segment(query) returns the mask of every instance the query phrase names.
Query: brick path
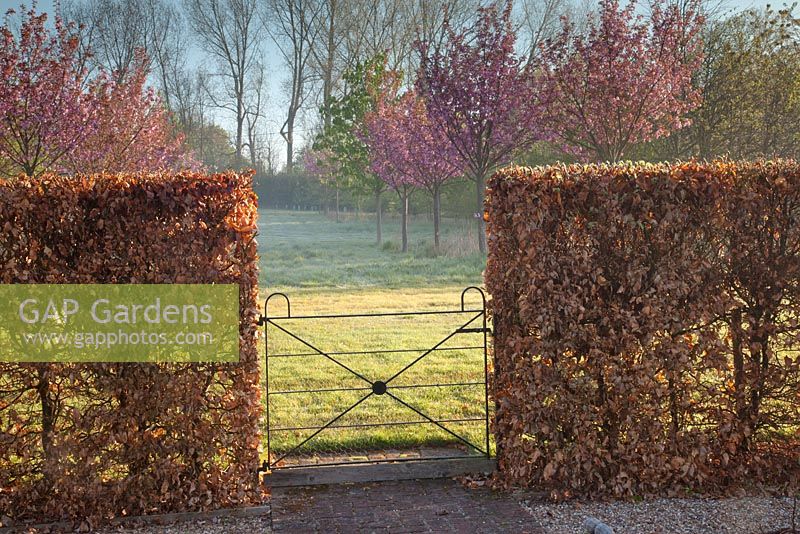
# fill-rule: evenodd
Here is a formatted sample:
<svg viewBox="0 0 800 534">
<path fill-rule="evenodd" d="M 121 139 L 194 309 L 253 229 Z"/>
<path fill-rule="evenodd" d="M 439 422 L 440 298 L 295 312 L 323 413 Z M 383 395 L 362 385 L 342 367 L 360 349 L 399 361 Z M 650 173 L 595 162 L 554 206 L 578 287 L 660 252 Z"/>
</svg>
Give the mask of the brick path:
<svg viewBox="0 0 800 534">
<path fill-rule="evenodd" d="M 484 489 L 468 489 L 452 479 L 438 479 L 292 488 L 275 488 L 271 497 L 273 532 L 337 532 L 345 534 L 365 532 L 402 532 L 513 533 L 544 534 L 513 496 Z"/>
</svg>

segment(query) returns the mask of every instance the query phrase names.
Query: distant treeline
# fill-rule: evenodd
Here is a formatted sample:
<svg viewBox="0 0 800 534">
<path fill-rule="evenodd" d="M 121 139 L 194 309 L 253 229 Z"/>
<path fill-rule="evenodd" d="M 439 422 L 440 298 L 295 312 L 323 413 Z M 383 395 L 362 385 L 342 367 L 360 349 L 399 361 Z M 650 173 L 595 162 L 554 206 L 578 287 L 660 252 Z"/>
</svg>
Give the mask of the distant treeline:
<svg viewBox="0 0 800 534">
<path fill-rule="evenodd" d="M 305 211 L 336 212 L 336 189 L 320 183 L 319 179 L 304 172 L 300 168 L 291 173 L 284 172 L 273 175 L 259 174 L 254 178 L 254 188 L 259 198 L 260 208 Z M 470 183 L 466 180 L 456 180 L 443 190 L 442 214 L 449 217 L 472 218 L 474 201 L 472 197 L 473 193 Z M 354 191 L 342 188 L 339 192 L 339 211 L 347 212 L 375 213 L 375 205 L 372 196 L 358 194 Z M 412 215 L 432 214 L 432 198 L 420 191 L 412 195 L 409 208 Z M 399 213 L 398 208 L 399 201 L 396 195 L 386 194 L 383 198 L 383 209 L 388 215 Z"/>
</svg>

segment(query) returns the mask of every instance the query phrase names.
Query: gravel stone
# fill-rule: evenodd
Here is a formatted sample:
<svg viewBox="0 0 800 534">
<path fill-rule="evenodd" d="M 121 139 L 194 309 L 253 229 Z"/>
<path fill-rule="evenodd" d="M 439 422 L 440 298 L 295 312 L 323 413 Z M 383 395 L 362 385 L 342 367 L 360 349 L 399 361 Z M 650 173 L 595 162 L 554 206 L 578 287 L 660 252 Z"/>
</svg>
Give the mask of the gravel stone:
<svg viewBox="0 0 800 534">
<path fill-rule="evenodd" d="M 790 497 L 741 497 L 724 499 L 684 498 L 666 498 L 632 502 L 624 501 L 604 502 L 570 501 L 558 504 L 535 499 L 525 500 L 521 503 L 539 525 L 549 534 L 586 534 L 581 525 L 587 516 L 595 517 L 610 527 L 618 534 L 654 534 L 715 533 L 766 534 L 791 527 L 794 499 Z M 797 527 L 800 528 L 800 508 L 797 513 Z"/>
</svg>

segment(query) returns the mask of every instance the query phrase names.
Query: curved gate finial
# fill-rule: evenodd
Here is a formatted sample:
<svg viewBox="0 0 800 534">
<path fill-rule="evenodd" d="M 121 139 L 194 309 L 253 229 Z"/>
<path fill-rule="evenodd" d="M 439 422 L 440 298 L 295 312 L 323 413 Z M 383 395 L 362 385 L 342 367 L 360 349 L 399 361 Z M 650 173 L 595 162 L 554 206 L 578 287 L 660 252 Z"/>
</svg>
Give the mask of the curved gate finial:
<svg viewBox="0 0 800 534">
<path fill-rule="evenodd" d="M 486 307 L 486 299 L 484 291 L 480 288 L 476 286 L 469 286 L 464 289 L 461 294 L 461 310 L 465 312 L 465 297 L 466 293 L 472 290 L 476 291 L 480 294 L 482 301 L 482 308 L 485 309 Z"/>
</svg>

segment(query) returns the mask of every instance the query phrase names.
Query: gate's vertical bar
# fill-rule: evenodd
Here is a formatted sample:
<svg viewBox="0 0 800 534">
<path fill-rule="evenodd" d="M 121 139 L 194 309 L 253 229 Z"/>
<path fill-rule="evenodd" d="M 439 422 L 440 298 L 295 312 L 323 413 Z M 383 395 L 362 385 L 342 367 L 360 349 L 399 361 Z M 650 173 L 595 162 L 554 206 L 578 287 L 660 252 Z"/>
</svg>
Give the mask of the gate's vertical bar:
<svg viewBox="0 0 800 534">
<path fill-rule="evenodd" d="M 264 306 L 264 330 L 265 352 L 265 412 L 267 424 L 267 465 L 271 471 L 272 466 L 271 459 L 271 451 L 270 430 L 271 426 L 270 417 L 270 398 L 269 375 L 269 351 L 268 328 L 269 324 L 267 299 Z"/>
<path fill-rule="evenodd" d="M 489 412 L 489 389 L 488 360 L 488 334 L 486 308 L 486 301 L 481 291 L 483 299 L 482 298 L 483 308 L 483 340 L 484 362 L 484 381 L 485 403 L 485 421 L 486 443 L 486 455 L 487 459 L 491 458 L 490 443 Z"/>
</svg>

